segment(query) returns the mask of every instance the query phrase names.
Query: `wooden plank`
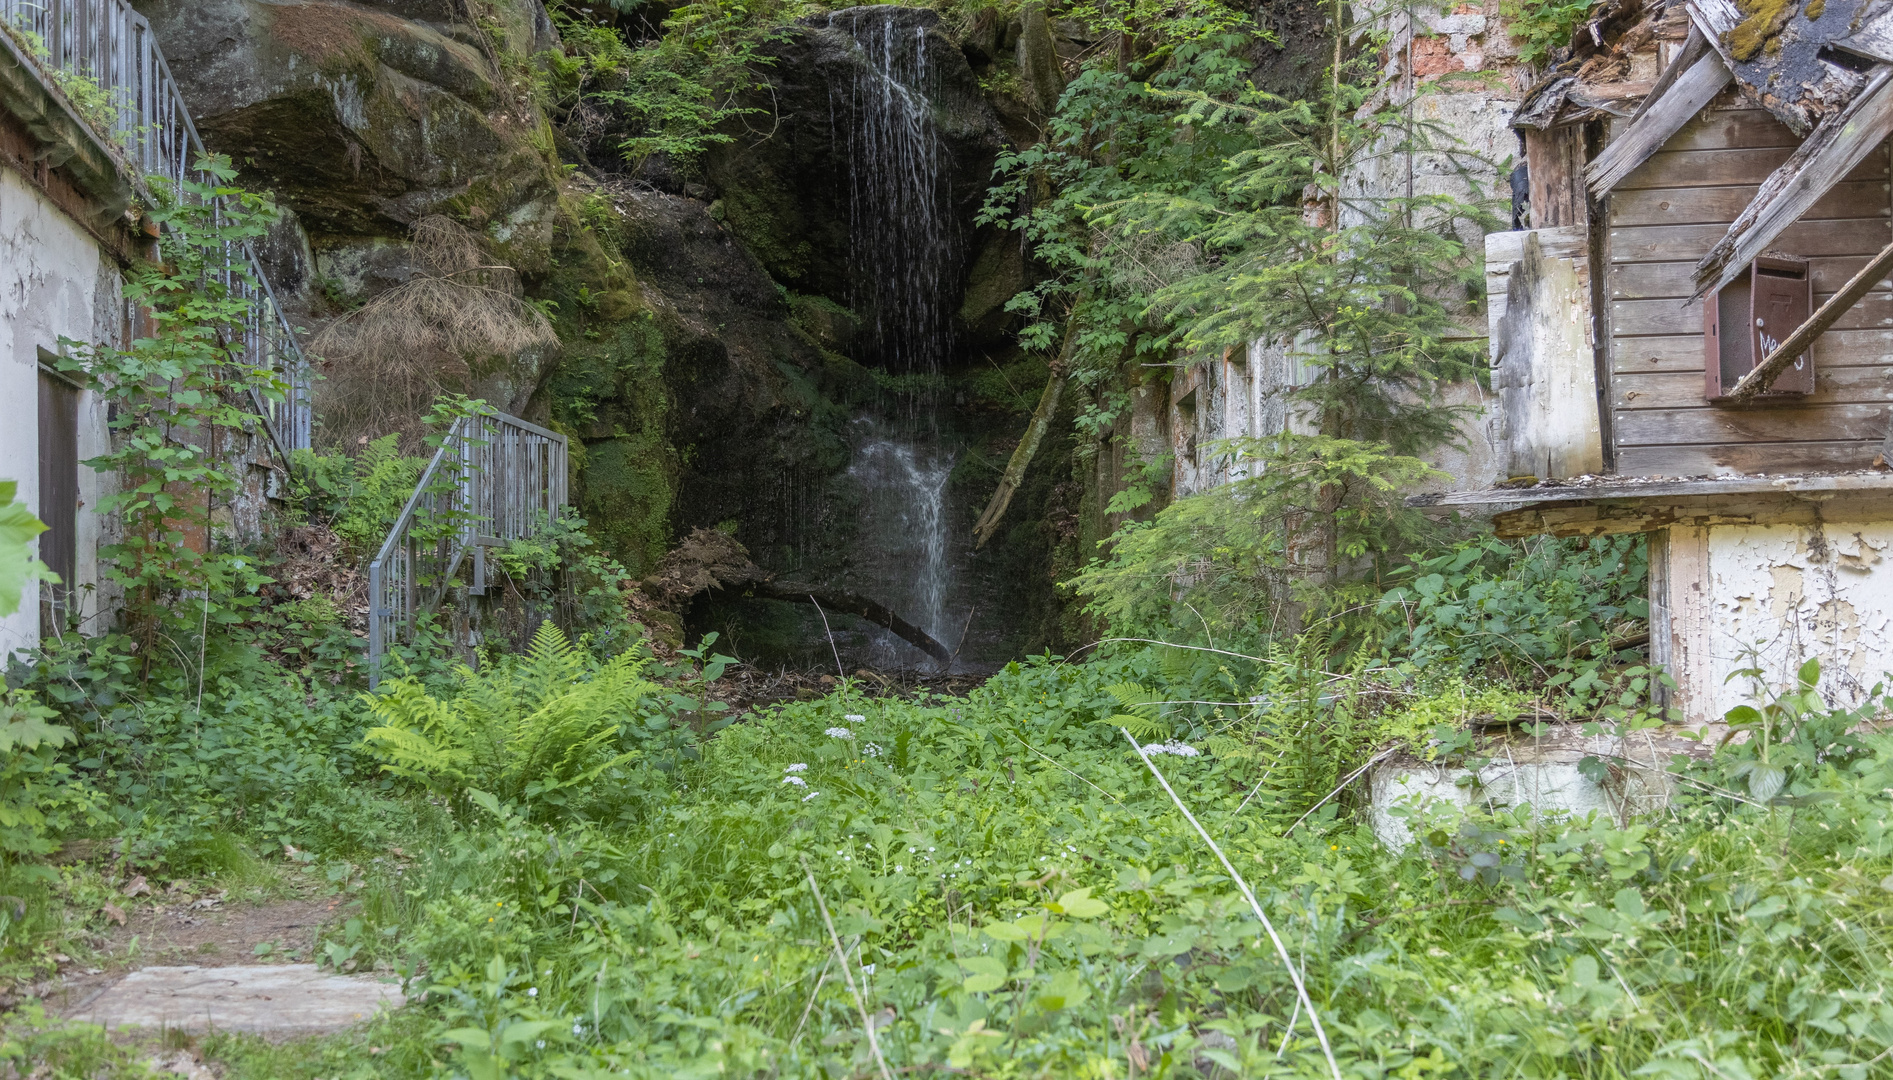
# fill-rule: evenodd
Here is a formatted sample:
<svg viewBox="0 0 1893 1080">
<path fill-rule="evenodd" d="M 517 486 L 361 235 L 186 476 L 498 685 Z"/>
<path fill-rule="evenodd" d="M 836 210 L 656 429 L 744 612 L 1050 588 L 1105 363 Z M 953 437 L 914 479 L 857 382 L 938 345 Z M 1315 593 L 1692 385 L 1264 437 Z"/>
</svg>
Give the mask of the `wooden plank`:
<svg viewBox="0 0 1893 1080">
<path fill-rule="evenodd" d="M 1621 447 L 1617 449 L 1617 472 L 1629 476 L 1688 476 L 1765 473 L 1772 475 L 1834 472 L 1869 468 L 1880 444 L 1878 438 L 1871 440 L 1677 446 Z"/>
<path fill-rule="evenodd" d="M 1872 256 L 1886 243 L 1888 224 L 1885 219 L 1837 219 L 1792 225 L 1776 237 L 1771 247 L 1804 258 L 1827 256 Z M 1707 252 L 1725 233 L 1720 225 L 1682 225 L 1678 226 L 1641 226 L 1610 230 L 1610 262 L 1669 262 L 1693 257 L 1699 252 Z"/>
<path fill-rule="evenodd" d="M 1703 397 L 1703 377 L 1699 366 L 1695 371 L 1675 372 L 1640 372 L 1615 375 L 1611 381 L 1612 407 L 1621 409 L 1727 408 L 1708 404 Z M 1791 403 L 1760 401 L 1754 407 L 1816 406 L 1838 404 L 1886 404 L 1893 395 L 1893 363 L 1839 367 L 1825 366 L 1816 360 L 1816 392 Z"/>
<path fill-rule="evenodd" d="M 1692 372 L 1700 381 L 1704 360 L 1704 348 L 1702 334 L 1655 336 L 1620 339 L 1614 343 L 1612 374 L 1669 373 Z M 1834 367 L 1879 367 L 1893 362 L 1893 330 L 1870 329 L 1866 330 L 1831 330 L 1815 344 L 1816 370 Z"/>
<path fill-rule="evenodd" d="M 1619 192 L 1611 201 L 1610 218 L 1613 227 L 1715 223 L 1727 226 L 1753 201 L 1759 189 L 1752 184 L 1671 189 L 1642 189 Z M 1892 187 L 1884 180 L 1840 183 L 1815 202 L 1802 217 L 1801 221 L 1883 217 L 1893 214 Z"/>
<path fill-rule="evenodd" d="M 1618 447 L 1734 443 L 1871 440 L 1877 446 L 1887 427 L 1890 409 L 1886 404 L 1799 406 L 1779 405 L 1749 408 L 1614 410 L 1613 421 Z"/>
<path fill-rule="evenodd" d="M 1667 68 L 1628 126 L 1584 171 L 1592 198 L 1601 198 L 1692 121 L 1733 78 L 1728 68 L 1707 45 L 1699 30 L 1692 30 L 1682 54 Z"/>
<path fill-rule="evenodd" d="M 1893 8 L 1888 8 L 1869 19 L 1851 36 L 1832 43 L 1833 47 L 1883 62 L 1893 63 Z"/>
<path fill-rule="evenodd" d="M 1756 198 L 1698 265 L 1697 278 L 1701 293 L 1713 293 L 1746 269 L 1755 256 L 1772 248 L 1813 203 L 1893 134 L 1893 68 L 1878 68 L 1846 108 L 1821 121 L 1793 155 L 1771 177 Z"/>
<path fill-rule="evenodd" d="M 1713 603 L 1713 585 L 1707 527 L 1676 527 L 1668 529 L 1666 581 L 1669 591 L 1664 603 L 1669 613 L 1670 642 L 1668 652 L 1675 687 L 1671 703 L 1682 712 L 1684 722 L 1699 725 L 1721 718 L 1713 715 L 1717 692 L 1712 647 L 1716 634 L 1716 614 Z"/>
<path fill-rule="evenodd" d="M 1702 300 L 1684 302 L 1672 299 L 1653 300 L 1617 301 L 1610 304 L 1613 335 L 1618 339 L 1643 335 L 1676 336 L 1692 325 L 1701 326 Z M 1836 328 L 1853 330 L 1893 327 L 1893 294 L 1881 292 L 1868 295 L 1850 308 L 1833 324 Z"/>
<path fill-rule="evenodd" d="M 1556 228 L 1582 224 L 1586 219 L 1587 207 L 1583 175 L 1584 159 L 1583 126 L 1573 124 L 1542 131 L 1527 129 L 1523 131 L 1527 162 L 1531 224 L 1536 229 Z"/>
<path fill-rule="evenodd" d="M 1560 504 L 1595 503 L 1615 506 L 1654 503 L 1714 505 L 1746 504 L 1757 509 L 1769 502 L 1789 499 L 1806 503 L 1811 495 L 1824 502 L 1839 500 L 1846 503 L 1893 502 L 1893 472 L 1877 471 L 1847 475 L 1701 475 L 1654 480 L 1626 473 L 1592 483 L 1558 483 L 1425 494 L 1406 497 L 1405 504 L 1413 508 L 1531 504 L 1538 507 Z"/>
<path fill-rule="evenodd" d="M 1802 142 L 1789 128 L 1764 109 L 1749 108 L 1710 110 L 1682 128 L 1664 146 L 1665 151 L 1725 149 L 1729 148 L 1794 147 Z"/>
<path fill-rule="evenodd" d="M 1608 276 L 1610 300 L 1685 298 L 1692 292 L 1692 262 L 1626 263 L 1611 267 Z M 1866 255 L 1820 257 L 1809 260 L 1810 274 L 1816 295 L 1834 293 L 1870 260 Z M 1893 285 L 1893 275 L 1876 287 L 1883 288 Z M 1888 228 L 1888 239 L 1893 241 L 1893 227 Z"/>
<path fill-rule="evenodd" d="M 1664 152 L 1656 154 L 1616 187 L 1614 194 L 1654 187 L 1684 187 L 1747 184 L 1759 185 L 1792 156 L 1793 147 Z M 1884 178 L 1888 173 L 1886 159 L 1873 154 L 1843 177 L 1848 181 Z"/>
</svg>

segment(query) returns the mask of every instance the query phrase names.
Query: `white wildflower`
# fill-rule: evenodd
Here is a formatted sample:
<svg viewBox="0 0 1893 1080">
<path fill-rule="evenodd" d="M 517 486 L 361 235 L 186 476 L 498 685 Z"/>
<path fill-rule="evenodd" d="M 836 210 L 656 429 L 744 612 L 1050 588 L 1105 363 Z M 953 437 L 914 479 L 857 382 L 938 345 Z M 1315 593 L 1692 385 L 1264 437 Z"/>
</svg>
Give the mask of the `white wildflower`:
<svg viewBox="0 0 1893 1080">
<path fill-rule="evenodd" d="M 860 714 L 847 714 L 843 716 L 845 720 L 852 723 L 865 723 L 866 717 Z"/>
<path fill-rule="evenodd" d="M 1164 743 L 1155 743 L 1144 746 L 1143 751 L 1148 755 L 1169 754 L 1180 757 L 1187 758 L 1199 756 L 1200 752 L 1197 748 L 1175 740 Z"/>
<path fill-rule="evenodd" d="M 801 787 L 807 787 L 806 780 L 798 776 L 790 775 L 782 778 L 782 783 L 789 784 Z"/>
<path fill-rule="evenodd" d="M 854 738 L 854 733 L 850 729 L 843 727 L 831 727 L 824 730 L 826 735 L 833 738 L 850 740 Z"/>
<path fill-rule="evenodd" d="M 801 800 L 805 803 L 811 800 L 821 793 L 818 791 L 812 791 Z"/>
<path fill-rule="evenodd" d="M 546 1044 L 544 1040 L 537 1040 L 535 1045 L 537 1049 L 543 1050 Z"/>
<path fill-rule="evenodd" d="M 871 741 L 864 743 L 862 751 L 863 755 L 871 758 L 881 756 L 885 750 L 879 745 Z"/>
<path fill-rule="evenodd" d="M 794 763 L 785 767 L 784 771 L 787 773 L 797 773 L 806 771 L 809 766 L 805 763 Z"/>
<path fill-rule="evenodd" d="M 576 1023 L 574 1024 L 573 1031 L 574 1036 L 582 1036 L 584 1032 L 584 1025 Z"/>
<path fill-rule="evenodd" d="M 537 987 L 528 988 L 527 996 L 531 998 L 536 998 L 538 991 Z"/>
</svg>

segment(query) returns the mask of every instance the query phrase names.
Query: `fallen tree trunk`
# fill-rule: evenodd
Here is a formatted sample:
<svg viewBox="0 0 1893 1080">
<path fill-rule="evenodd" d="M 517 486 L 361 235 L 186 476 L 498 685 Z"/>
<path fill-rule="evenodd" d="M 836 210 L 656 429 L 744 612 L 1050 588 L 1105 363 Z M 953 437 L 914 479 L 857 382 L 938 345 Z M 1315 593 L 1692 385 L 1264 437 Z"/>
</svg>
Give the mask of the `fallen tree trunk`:
<svg viewBox="0 0 1893 1080">
<path fill-rule="evenodd" d="M 732 537 L 718 531 L 699 528 L 660 560 L 652 575 L 642 582 L 641 590 L 647 604 L 678 617 L 696 596 L 707 591 L 724 590 L 760 598 L 793 603 L 813 602 L 826 609 L 856 615 L 888 630 L 944 664 L 949 664 L 956 655 L 928 634 L 871 598 L 811 584 L 770 580 L 766 571 L 753 564 L 746 549 Z"/>
<path fill-rule="evenodd" d="M 797 603 L 809 600 L 824 608 L 855 615 L 888 630 L 944 664 L 952 662 L 953 653 L 923 630 L 905 621 L 892 611 L 871 598 L 804 583 L 775 581 L 754 584 L 749 591 L 755 597 Z"/>
<path fill-rule="evenodd" d="M 974 527 L 976 547 L 983 547 L 993 536 L 1053 420 L 1067 379 L 1067 369 L 1077 335 L 1076 316 L 1074 311 L 1060 355 L 1051 363 L 1048 381 L 1026 430 L 1010 459 L 996 490 Z"/>
</svg>

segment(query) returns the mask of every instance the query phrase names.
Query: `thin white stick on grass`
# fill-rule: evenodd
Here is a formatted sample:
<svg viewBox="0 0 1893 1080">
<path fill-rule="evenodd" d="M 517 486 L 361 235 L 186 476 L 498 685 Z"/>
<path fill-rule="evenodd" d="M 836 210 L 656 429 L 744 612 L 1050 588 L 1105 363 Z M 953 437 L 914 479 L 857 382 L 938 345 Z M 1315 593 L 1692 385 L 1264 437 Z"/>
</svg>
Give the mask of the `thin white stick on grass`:
<svg viewBox="0 0 1893 1080">
<path fill-rule="evenodd" d="M 1284 838 L 1317 810 L 1371 768 L 1397 751 L 1400 747 L 1396 746 L 1383 751 L 1342 781 L 1326 795 L 1284 831 Z"/>
<path fill-rule="evenodd" d="M 814 596 L 810 594 L 811 603 L 815 606 L 820 616 L 837 665 L 838 675 L 845 683 L 847 676 L 843 666 L 825 613 Z"/>
<path fill-rule="evenodd" d="M 1301 1000 L 1297 998 L 1289 1020 L 1284 1030 L 1275 1060 L 1280 1060 L 1285 1052 L 1286 1046 L 1291 1037 L 1301 1009 Z"/>
<path fill-rule="evenodd" d="M 892 1073 L 880 1050 L 874 1024 L 867 1011 L 863 995 L 857 988 L 849 968 L 849 963 L 838 937 L 815 876 L 805 856 L 801 856 L 800 860 L 812 892 L 816 900 L 846 984 L 857 1005 L 872 1052 L 877 1062 L 883 1080 L 893 1080 Z"/>
<path fill-rule="evenodd" d="M 1121 732 L 1182 814 L 1221 862 L 1265 929 L 1297 992 L 1300 1005 L 1308 1011 L 1312 1026 L 1335 1080 L 1344 1080 L 1327 1036 L 1300 974 L 1290 957 L 1283 942 L 1246 881 L 1168 783 L 1165 777 L 1126 728 L 1119 727 Z"/>
<path fill-rule="evenodd" d="M 799 1042 L 802 1032 L 811 1013 L 817 997 L 821 988 L 825 984 L 829 966 L 834 961 L 832 956 L 825 959 L 814 988 L 811 993 L 788 1047 L 792 1051 Z"/>
</svg>

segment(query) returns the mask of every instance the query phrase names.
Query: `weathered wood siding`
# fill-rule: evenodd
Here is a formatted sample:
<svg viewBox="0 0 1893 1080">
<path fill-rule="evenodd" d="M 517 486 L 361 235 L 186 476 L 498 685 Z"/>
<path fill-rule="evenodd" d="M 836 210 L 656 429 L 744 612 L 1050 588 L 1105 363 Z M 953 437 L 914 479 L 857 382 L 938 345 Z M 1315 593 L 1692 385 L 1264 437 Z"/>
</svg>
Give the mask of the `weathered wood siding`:
<svg viewBox="0 0 1893 1080">
<path fill-rule="evenodd" d="M 1893 294 L 1883 282 L 1814 344 L 1817 391 L 1806 399 L 1736 408 L 1709 405 L 1703 398 L 1704 349 L 1700 302 L 1689 302 L 1692 269 L 1800 141 L 1782 124 L 1761 109 L 1708 109 L 1622 182 L 1608 198 L 1606 327 L 1610 341 L 1610 401 L 1617 473 L 1632 475 L 1694 476 L 1707 474 L 1803 472 L 1866 467 L 1878 450 L 1893 412 Z M 1774 249 L 1809 260 L 1817 306 L 1893 239 L 1893 192 L 1889 191 L 1889 147 L 1882 146 L 1783 234 Z"/>
</svg>

